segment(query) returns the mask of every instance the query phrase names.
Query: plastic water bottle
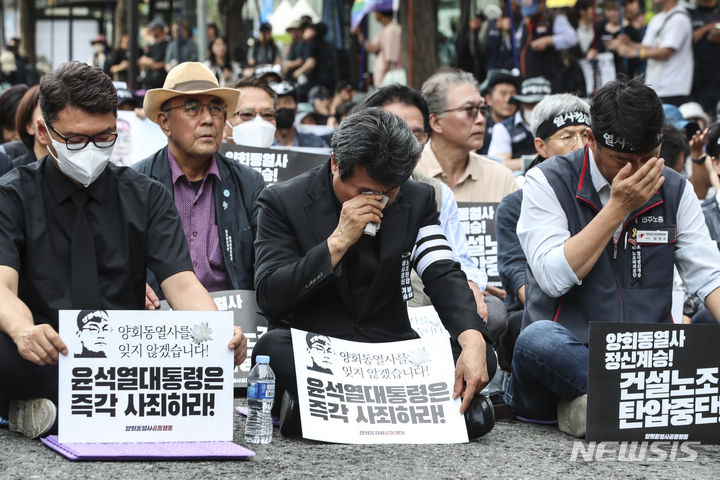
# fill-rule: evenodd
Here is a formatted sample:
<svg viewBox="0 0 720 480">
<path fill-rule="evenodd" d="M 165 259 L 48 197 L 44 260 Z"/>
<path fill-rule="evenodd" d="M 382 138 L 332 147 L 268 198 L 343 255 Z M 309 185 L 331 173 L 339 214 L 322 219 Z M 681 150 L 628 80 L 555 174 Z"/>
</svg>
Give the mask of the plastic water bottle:
<svg viewBox="0 0 720 480">
<path fill-rule="evenodd" d="M 270 357 L 265 355 L 257 355 L 256 364 L 249 373 L 247 380 L 247 395 L 248 413 L 245 431 L 245 441 L 253 443 L 267 444 L 271 442 L 273 430 L 271 411 L 273 405 L 275 392 L 275 375 L 269 365 Z"/>
</svg>

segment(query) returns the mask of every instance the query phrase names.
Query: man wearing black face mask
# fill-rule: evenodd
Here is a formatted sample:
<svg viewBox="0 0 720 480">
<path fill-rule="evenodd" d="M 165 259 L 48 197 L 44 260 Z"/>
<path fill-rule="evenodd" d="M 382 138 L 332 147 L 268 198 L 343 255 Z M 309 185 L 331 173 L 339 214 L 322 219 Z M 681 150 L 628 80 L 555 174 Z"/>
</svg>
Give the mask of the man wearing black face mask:
<svg viewBox="0 0 720 480">
<path fill-rule="evenodd" d="M 297 108 L 296 94 L 295 87 L 288 82 L 281 82 L 270 85 L 277 95 L 277 128 L 274 141 L 272 146 L 328 148 L 327 143 L 321 138 L 311 133 L 304 133 L 297 131 L 293 125 Z"/>
</svg>

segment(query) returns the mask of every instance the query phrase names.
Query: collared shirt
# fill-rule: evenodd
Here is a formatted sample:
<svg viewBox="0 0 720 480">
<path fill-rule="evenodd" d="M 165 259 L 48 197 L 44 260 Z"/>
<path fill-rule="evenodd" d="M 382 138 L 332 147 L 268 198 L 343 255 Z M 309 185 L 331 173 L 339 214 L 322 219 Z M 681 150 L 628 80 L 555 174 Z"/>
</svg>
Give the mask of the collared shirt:
<svg viewBox="0 0 720 480">
<path fill-rule="evenodd" d="M 564 244 L 570 237 L 567 219 L 555 193 L 541 169 L 534 168 L 528 171 L 523 189 L 523 200 L 517 230 L 519 239 L 533 273 L 543 291 L 553 297 L 560 297 L 576 285 L 581 284 L 564 256 Z M 720 256 L 714 241 L 710 238 L 700 206 L 691 184 L 687 181 L 678 207 L 677 218 L 677 237 L 675 253 L 675 262 L 690 293 L 696 293 L 703 301 L 707 295 L 720 286 Z M 610 201 L 610 182 L 600 173 L 591 150 L 587 149 L 590 160 L 590 175 L 603 207 Z M 621 227 L 613 234 L 616 241 Z"/>
<path fill-rule="evenodd" d="M 226 269 L 223 261 L 215 212 L 214 192 L 212 176 L 221 181 L 216 161 L 214 156 L 201 182 L 199 189 L 195 190 L 177 163 L 170 149 L 168 148 L 168 159 L 171 171 L 175 204 L 178 210 L 189 249 L 193 267 L 197 278 L 208 291 L 219 291 L 228 289 L 228 283 Z"/>
<path fill-rule="evenodd" d="M 500 202 L 504 196 L 518 189 L 518 186 L 511 171 L 503 165 L 470 151 L 466 168 L 461 177 L 452 189 L 456 202 Z M 428 142 L 423 150 L 421 158 L 416 168 L 423 174 L 440 180 L 448 185 L 449 177 L 443 171 L 432 149 L 432 142 Z"/>
<path fill-rule="evenodd" d="M 452 191 L 446 184 L 441 183 L 441 205 L 439 215 L 440 226 L 461 266 L 462 271 L 466 274 L 468 280 L 474 282 L 480 289 L 484 291 L 486 287 L 488 278 L 486 272 L 477 267 L 477 261 L 470 256 L 466 237 L 458 218 L 458 207 Z"/>
<path fill-rule="evenodd" d="M 103 307 L 109 309 L 144 309 L 146 269 L 150 269 L 162 281 L 178 272 L 191 270 L 188 252 L 177 213 L 170 195 L 162 185 L 130 169 L 110 164 L 88 188 L 89 198 L 85 208 L 94 239 Z M 75 209 L 70 197 L 79 187 L 57 169 L 51 159 L 47 156 L 30 165 L 16 168 L 0 179 L 0 264 L 15 269 L 19 275 L 18 297 L 29 307 L 36 323 L 48 323 L 57 328 L 57 311 L 61 309 L 84 309 L 86 305 L 73 304 L 69 287 L 71 279 L 71 232 L 75 217 Z"/>
</svg>

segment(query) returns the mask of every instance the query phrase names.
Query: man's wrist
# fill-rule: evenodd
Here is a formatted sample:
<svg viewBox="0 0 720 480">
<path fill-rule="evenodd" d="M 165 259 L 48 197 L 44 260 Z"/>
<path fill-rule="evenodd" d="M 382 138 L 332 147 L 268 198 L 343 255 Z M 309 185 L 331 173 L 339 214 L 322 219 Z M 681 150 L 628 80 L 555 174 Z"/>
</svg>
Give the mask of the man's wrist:
<svg viewBox="0 0 720 480">
<path fill-rule="evenodd" d="M 694 163 L 699 164 L 703 164 L 705 161 L 707 156 L 708 155 L 704 154 L 703 155 L 697 158 L 696 159 L 693 155 L 690 160 Z"/>
<path fill-rule="evenodd" d="M 480 330 L 472 329 L 467 329 L 460 333 L 457 338 L 458 342 L 463 349 L 486 345 L 485 338 Z"/>
</svg>

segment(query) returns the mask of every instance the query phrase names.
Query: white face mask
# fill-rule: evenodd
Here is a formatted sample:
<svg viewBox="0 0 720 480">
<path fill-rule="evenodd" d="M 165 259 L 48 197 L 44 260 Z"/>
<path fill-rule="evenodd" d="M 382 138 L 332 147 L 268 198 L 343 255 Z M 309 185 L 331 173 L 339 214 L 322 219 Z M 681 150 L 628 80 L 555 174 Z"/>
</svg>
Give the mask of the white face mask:
<svg viewBox="0 0 720 480">
<path fill-rule="evenodd" d="M 274 139 L 276 128 L 273 124 L 263 119 L 257 114 L 253 120 L 244 122 L 233 127 L 228 121 L 226 125 L 231 126 L 233 142 L 238 145 L 242 145 L 262 148 L 266 148 L 272 145 Z"/>
<path fill-rule="evenodd" d="M 82 150 L 73 151 L 68 149 L 66 144 L 57 141 L 50 136 L 50 131 L 46 124 L 46 129 L 50 138 L 53 147 L 57 153 L 57 157 L 53 154 L 51 150 L 46 146 L 51 157 L 55 159 L 61 172 L 72 179 L 86 187 L 98 178 L 107 165 L 111 156 L 114 145 L 106 148 L 99 148 L 92 141 Z"/>
</svg>

